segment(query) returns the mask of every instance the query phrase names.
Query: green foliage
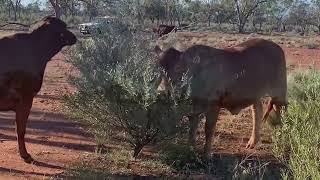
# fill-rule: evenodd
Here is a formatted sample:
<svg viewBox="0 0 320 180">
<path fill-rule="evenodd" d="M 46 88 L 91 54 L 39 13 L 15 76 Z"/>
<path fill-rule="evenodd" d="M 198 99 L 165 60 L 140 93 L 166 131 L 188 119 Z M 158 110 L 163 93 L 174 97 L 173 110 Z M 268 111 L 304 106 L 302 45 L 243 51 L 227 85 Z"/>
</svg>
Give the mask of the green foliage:
<svg viewBox="0 0 320 180">
<path fill-rule="evenodd" d="M 281 176 L 280 172 L 279 167 L 271 163 L 249 155 L 246 157 L 241 157 L 228 154 L 229 155 L 222 155 L 222 154 L 215 156 L 211 160 L 207 161 L 202 159 L 200 155 L 193 149 L 186 145 L 182 145 L 181 142 L 177 144 L 172 143 L 165 146 L 160 152 L 160 159 L 163 163 L 168 165 L 175 171 L 182 175 L 183 174 L 189 176 L 193 174 L 204 174 L 210 179 L 209 177 L 216 177 L 226 179 L 235 179 L 239 180 L 254 179 L 279 179 Z"/>
<path fill-rule="evenodd" d="M 170 144 L 162 150 L 161 155 L 160 157 L 163 162 L 169 165 L 176 170 L 185 172 L 196 171 L 202 170 L 206 168 L 207 164 L 203 161 L 202 160 L 200 155 L 196 153 L 196 151 L 192 148 L 191 148 L 187 145 Z"/>
<path fill-rule="evenodd" d="M 285 171 L 283 177 L 288 178 L 292 177 L 295 179 L 320 179 L 320 132 L 320 121 L 319 117 L 320 111 L 320 96 L 319 92 L 320 88 L 320 73 L 314 70 L 309 71 L 296 74 L 289 79 L 289 96 L 290 104 L 288 108 L 288 112 L 284 114 L 282 127 L 276 131 L 274 139 L 274 154 L 288 167 L 288 171 Z"/>
<path fill-rule="evenodd" d="M 172 86 L 175 91 L 168 97 L 159 97 L 156 90 L 159 80 L 159 76 L 160 70 L 157 68 L 149 40 L 144 36 L 137 33 L 133 33 L 130 26 L 124 23 L 119 20 L 105 27 L 105 31 L 102 35 L 97 34 L 90 38 L 82 40 L 70 53 L 70 61 L 80 72 L 80 76 L 73 77 L 71 82 L 77 88 L 78 92 L 65 98 L 70 111 L 74 115 L 81 118 L 89 127 L 92 133 L 101 141 L 105 138 L 111 138 L 118 134 L 125 133 L 125 138 L 134 148 L 134 156 L 137 156 L 143 147 L 155 139 L 160 139 L 175 134 L 179 128 L 179 121 L 185 113 L 189 111 L 190 102 L 187 96 L 182 96 L 181 88 Z"/>
<path fill-rule="evenodd" d="M 313 69 L 311 69 L 306 72 L 298 72 L 298 73 L 291 76 L 289 76 L 288 81 L 289 86 L 288 87 L 288 96 L 291 101 L 304 102 L 311 102 L 315 101 L 320 100 L 320 96 L 319 92 L 320 88 L 320 77 L 319 72 Z"/>
</svg>

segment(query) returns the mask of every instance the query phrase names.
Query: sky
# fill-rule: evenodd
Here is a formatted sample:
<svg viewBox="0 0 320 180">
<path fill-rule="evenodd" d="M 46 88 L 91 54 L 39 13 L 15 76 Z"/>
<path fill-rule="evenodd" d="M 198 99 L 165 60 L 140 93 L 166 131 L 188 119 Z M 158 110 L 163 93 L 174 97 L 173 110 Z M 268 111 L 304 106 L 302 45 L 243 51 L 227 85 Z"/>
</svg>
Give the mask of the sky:
<svg viewBox="0 0 320 180">
<path fill-rule="evenodd" d="M 26 5 L 33 2 L 36 2 L 38 0 L 21 0 L 21 3 L 24 5 Z M 44 0 L 39 0 L 39 2 L 43 3 L 46 1 Z"/>
</svg>

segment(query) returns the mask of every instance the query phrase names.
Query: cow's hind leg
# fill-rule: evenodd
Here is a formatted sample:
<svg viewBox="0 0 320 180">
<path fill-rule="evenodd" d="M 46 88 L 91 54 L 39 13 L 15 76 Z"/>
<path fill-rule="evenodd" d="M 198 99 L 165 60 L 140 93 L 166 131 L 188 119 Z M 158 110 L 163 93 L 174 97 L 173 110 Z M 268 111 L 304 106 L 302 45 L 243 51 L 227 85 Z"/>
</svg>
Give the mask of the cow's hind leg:
<svg viewBox="0 0 320 180">
<path fill-rule="evenodd" d="M 262 117 L 262 104 L 260 100 L 258 101 L 252 105 L 252 109 L 253 123 L 253 127 L 252 131 L 251 136 L 246 146 L 246 148 L 250 148 L 250 149 L 254 148 L 256 144 L 257 144 L 260 139 L 260 133 Z"/>
<path fill-rule="evenodd" d="M 210 108 L 206 116 L 205 132 L 206 140 L 204 150 L 204 154 L 206 159 L 208 160 L 210 156 L 212 147 L 212 138 L 214 134 L 215 128 L 219 113 L 220 108 L 216 105 L 211 107 Z"/>
<path fill-rule="evenodd" d="M 16 111 L 16 127 L 18 142 L 20 156 L 26 163 L 30 163 L 33 161 L 32 157 L 28 153 L 26 149 L 25 142 L 25 138 L 26 126 L 28 118 L 32 104 L 32 99 L 31 102 L 26 103 L 22 103 L 17 106 Z"/>
</svg>

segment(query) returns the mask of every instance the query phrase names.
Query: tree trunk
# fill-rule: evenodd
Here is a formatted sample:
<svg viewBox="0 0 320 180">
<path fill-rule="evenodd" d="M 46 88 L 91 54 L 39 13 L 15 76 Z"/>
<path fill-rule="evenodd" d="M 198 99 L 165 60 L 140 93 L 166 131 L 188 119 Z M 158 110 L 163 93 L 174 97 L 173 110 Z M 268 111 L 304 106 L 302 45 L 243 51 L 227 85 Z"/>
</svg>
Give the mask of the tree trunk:
<svg viewBox="0 0 320 180">
<path fill-rule="evenodd" d="M 8 6 L 7 4 L 8 14 L 8 20 L 12 19 L 11 18 L 11 8 L 10 3 Z"/>
<path fill-rule="evenodd" d="M 284 24 L 281 25 L 283 26 L 282 31 L 285 32 L 286 30 L 286 25 Z"/>
<path fill-rule="evenodd" d="M 21 17 L 21 10 L 22 10 L 20 6 L 18 6 L 18 14 L 19 20 Z"/>
<path fill-rule="evenodd" d="M 244 23 L 240 21 L 238 25 L 238 32 L 240 33 L 244 33 L 244 31 L 245 23 Z"/>
<path fill-rule="evenodd" d="M 219 30 L 222 30 L 222 26 L 221 28 L 222 22 L 218 21 L 218 26 Z"/>
<path fill-rule="evenodd" d="M 49 0 L 53 8 L 55 13 L 55 17 L 60 19 L 62 14 L 61 12 L 61 8 L 59 4 L 58 0 Z"/>
<path fill-rule="evenodd" d="M 143 147 L 144 146 L 140 144 L 136 144 L 134 148 L 133 157 L 136 158 L 139 154 L 141 151 Z"/>
<path fill-rule="evenodd" d="M 20 17 L 20 11 L 19 13 L 20 9 L 20 1 L 14 1 L 16 2 L 10 1 L 9 2 L 9 10 L 12 8 L 14 15 L 14 21 L 17 21 L 18 14 L 18 12 Z M 10 10 L 9 12 L 9 17 L 10 15 Z"/>
<path fill-rule="evenodd" d="M 177 10 L 175 8 L 174 14 L 173 12 L 174 18 L 174 20 L 177 21 L 179 27 L 181 23 L 180 20 L 180 16 Z"/>
<path fill-rule="evenodd" d="M 255 21 L 252 21 L 252 25 L 254 29 L 254 32 L 258 32 L 258 29 L 257 29 Z"/>
<path fill-rule="evenodd" d="M 17 21 L 17 11 L 16 7 L 12 8 L 14 9 L 14 21 Z"/>
<path fill-rule="evenodd" d="M 259 31 L 262 31 L 262 22 L 260 22 L 259 25 Z"/>
</svg>

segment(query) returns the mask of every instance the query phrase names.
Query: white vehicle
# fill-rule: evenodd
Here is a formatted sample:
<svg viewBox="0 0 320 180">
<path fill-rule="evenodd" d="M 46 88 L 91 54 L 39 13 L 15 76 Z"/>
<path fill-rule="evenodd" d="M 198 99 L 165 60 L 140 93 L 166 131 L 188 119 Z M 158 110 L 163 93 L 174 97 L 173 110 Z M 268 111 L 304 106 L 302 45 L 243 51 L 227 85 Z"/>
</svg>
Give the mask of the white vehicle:
<svg viewBox="0 0 320 180">
<path fill-rule="evenodd" d="M 82 34 L 88 34 L 97 33 L 101 33 L 103 30 L 103 26 L 112 22 L 115 18 L 116 17 L 107 16 L 103 16 L 105 17 L 99 17 L 95 18 L 92 22 L 87 23 L 79 24 L 79 29 Z"/>
</svg>

